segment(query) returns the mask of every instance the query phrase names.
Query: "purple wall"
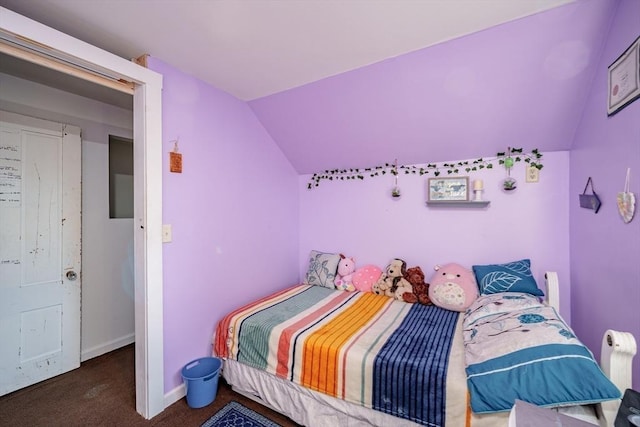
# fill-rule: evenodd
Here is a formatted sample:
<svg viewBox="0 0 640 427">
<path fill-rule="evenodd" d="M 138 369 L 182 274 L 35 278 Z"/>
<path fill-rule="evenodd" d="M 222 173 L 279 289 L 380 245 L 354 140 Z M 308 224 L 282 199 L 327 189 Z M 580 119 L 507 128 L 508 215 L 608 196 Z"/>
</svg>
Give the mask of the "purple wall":
<svg viewBox="0 0 640 427">
<path fill-rule="evenodd" d="M 467 266 L 531 258 L 536 279 L 542 287 L 544 271 L 558 271 L 561 283 L 561 313 L 596 354 L 605 328 L 631 330 L 640 342 L 640 218 L 624 226 L 615 209 L 615 193 L 621 190 L 627 165 L 632 167 L 632 190 L 640 188 L 640 100 L 611 118 L 606 117 L 606 67 L 637 37 L 637 25 L 631 21 L 640 14 L 637 0 L 622 0 L 600 63 L 598 39 L 571 43 L 573 32 L 591 24 L 603 25 L 597 17 L 612 12 L 612 3 L 589 0 L 365 68 L 247 104 L 152 57 L 150 68 L 164 75 L 163 108 L 163 149 L 166 154 L 174 147 L 170 141 L 179 137 L 185 165 L 183 174 L 168 173 L 168 154 L 163 159 L 163 223 L 173 224 L 173 242 L 164 245 L 165 391 L 181 385 L 180 370 L 187 361 L 209 354 L 211 336 L 216 323 L 229 309 L 302 278 L 310 249 L 338 251 L 355 256 L 358 266 L 371 263 L 383 267 L 394 257 L 402 257 L 411 265 L 420 265 L 429 278 L 436 263 L 457 262 Z M 302 169 L 323 169 L 306 161 L 328 161 L 332 167 L 372 165 L 365 155 L 398 140 L 408 144 L 407 159 L 398 158 L 401 163 L 459 159 L 468 156 L 491 155 L 509 145 L 543 148 L 545 165 L 538 184 L 525 184 L 522 164 L 514 172 L 521 184 L 514 194 L 503 193 L 498 186 L 505 173 L 500 167 L 471 175 L 485 181 L 488 209 L 425 207 L 427 177 L 400 176 L 403 198 L 391 199 L 392 177 L 335 183 L 325 181 L 315 190 L 306 190 L 308 175 L 299 176 L 269 135 L 273 135 Z M 597 65 L 592 91 L 582 89 L 594 73 L 587 70 L 566 78 L 540 77 L 530 62 L 537 54 L 536 66 L 544 68 L 546 54 L 563 64 L 550 33 L 568 19 L 580 25 L 560 35 L 572 46 L 588 46 L 589 63 Z M 505 99 L 485 91 L 501 81 L 493 55 L 508 51 L 513 74 L 533 81 L 534 97 L 517 92 L 526 87 L 516 81 L 506 81 L 514 91 Z M 483 83 L 449 98 L 441 93 L 447 74 L 468 75 L 455 58 L 474 64 L 472 81 Z M 605 204 L 598 215 L 578 207 L 577 200 L 587 176 L 592 176 Z M 321 152 L 295 153 L 295 138 L 313 138 Z M 586 100 L 585 114 L 576 132 L 575 123 L 583 112 L 566 103 L 566 91 Z M 448 132 L 462 123 L 480 129 L 454 141 Z M 542 144 L 568 147 L 575 131 L 574 151 L 547 152 Z M 450 105 L 430 111 L 423 100 L 450 101 Z M 637 356 L 634 386 L 640 387 Z M 417 125 L 444 112 L 454 113 Z M 489 113 L 486 119 L 464 115 Z M 393 107 L 384 112 L 379 108 L 383 102 Z M 436 144 L 424 144 L 425 135 Z M 253 109 L 270 131 L 264 129 Z"/>
<path fill-rule="evenodd" d="M 302 278 L 307 266 L 307 254 L 313 249 L 330 252 L 340 252 L 356 258 L 356 267 L 371 264 L 384 268 L 393 257 L 403 258 L 409 266 L 420 265 L 428 279 L 433 274 L 433 265 L 457 262 L 470 268 L 472 264 L 501 263 L 530 257 L 536 280 L 544 291 L 544 271 L 558 271 L 561 285 L 561 312 L 566 321 L 571 322 L 569 256 L 569 156 L 568 152 L 544 153 L 544 164 L 539 183 L 525 183 L 523 163 L 517 163 L 511 175 L 519 181 L 519 187 L 512 193 L 507 194 L 500 189 L 500 182 L 507 174 L 501 167 L 470 174 L 472 180 L 483 179 L 486 190 L 483 198 L 492 202 L 487 209 L 457 207 L 426 207 L 426 180 L 434 175 L 414 176 L 400 175 L 398 183 L 404 193 L 399 200 L 390 198 L 393 176 L 370 178 L 360 181 L 322 182 L 319 187 L 307 191 L 306 184 L 310 175 L 300 176 L 300 273 Z"/>
<path fill-rule="evenodd" d="M 582 119 L 576 133 L 570 159 L 571 163 L 570 190 L 571 197 L 570 212 L 571 274 L 573 279 L 571 296 L 573 323 L 578 336 L 599 356 L 602 337 L 607 328 L 631 332 L 640 344 L 640 214 L 637 207 L 635 220 L 628 224 L 623 223 L 616 206 L 616 193 L 623 190 L 626 168 L 631 167 L 631 189 L 640 200 L 640 99 L 611 117 L 607 117 L 607 67 L 640 35 L 640 2 L 636 0 L 621 0 L 618 6 L 583 114 Z M 578 198 L 589 175 L 592 179 L 603 204 L 598 214 L 579 207 Z M 640 390 L 640 356 L 636 355 L 633 368 L 633 387 Z"/>
<path fill-rule="evenodd" d="M 180 371 L 185 364 L 196 358 L 210 355 L 212 334 L 216 323 L 224 314 L 251 300 L 297 281 L 297 271 L 290 267 L 298 263 L 298 175 L 245 103 L 154 58 L 150 58 L 149 67 L 164 75 L 163 104 L 163 150 L 166 154 L 174 149 L 170 141 L 179 137 L 179 149 L 183 156 L 183 174 L 169 173 L 168 154 L 163 157 L 163 223 L 173 225 L 173 242 L 163 245 L 164 273 L 164 337 L 165 391 L 170 391 L 182 383 Z"/>
<path fill-rule="evenodd" d="M 489 156 L 510 146 L 540 149 L 544 152 L 569 150 L 593 76 L 594 70 L 615 2 L 600 0 L 582 0 L 544 12 L 302 86 L 249 102 L 250 106 L 300 174 L 305 174 L 327 169 L 362 167 L 398 160 L 402 164 L 420 163 Z"/>
</svg>

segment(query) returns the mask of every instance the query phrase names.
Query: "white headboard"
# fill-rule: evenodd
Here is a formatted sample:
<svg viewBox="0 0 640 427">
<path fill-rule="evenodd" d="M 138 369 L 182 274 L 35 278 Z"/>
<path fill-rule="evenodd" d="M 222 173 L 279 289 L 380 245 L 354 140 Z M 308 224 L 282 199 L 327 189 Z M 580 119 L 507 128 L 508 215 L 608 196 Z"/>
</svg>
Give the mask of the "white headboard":
<svg viewBox="0 0 640 427">
<path fill-rule="evenodd" d="M 551 306 L 556 309 L 556 311 L 560 312 L 560 307 L 559 284 L 558 277 L 556 272 L 545 272 L 546 290 L 546 302 Z"/>
</svg>

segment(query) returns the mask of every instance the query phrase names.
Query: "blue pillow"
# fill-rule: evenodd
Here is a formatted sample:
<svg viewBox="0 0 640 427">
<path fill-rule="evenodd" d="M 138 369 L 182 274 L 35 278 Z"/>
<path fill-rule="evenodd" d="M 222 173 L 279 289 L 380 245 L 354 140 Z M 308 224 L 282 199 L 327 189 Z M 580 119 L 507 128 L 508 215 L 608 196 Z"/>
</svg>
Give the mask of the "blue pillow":
<svg viewBox="0 0 640 427">
<path fill-rule="evenodd" d="M 502 292 L 520 292 L 542 297 L 545 294 L 539 289 L 530 269 L 530 259 L 525 259 L 504 264 L 480 265 L 474 265 L 472 268 L 476 277 L 481 295 L 487 295 Z"/>
</svg>

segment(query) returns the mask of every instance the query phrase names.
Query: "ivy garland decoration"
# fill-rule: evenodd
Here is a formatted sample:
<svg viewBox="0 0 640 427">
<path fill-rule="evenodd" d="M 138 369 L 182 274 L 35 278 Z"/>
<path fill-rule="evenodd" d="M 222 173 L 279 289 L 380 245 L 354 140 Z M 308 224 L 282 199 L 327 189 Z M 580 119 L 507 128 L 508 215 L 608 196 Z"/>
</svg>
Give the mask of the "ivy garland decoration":
<svg viewBox="0 0 640 427">
<path fill-rule="evenodd" d="M 317 188 L 322 180 L 334 181 L 341 180 L 364 180 L 367 176 L 371 178 L 388 174 L 397 175 L 404 171 L 404 175 L 417 175 L 421 176 L 430 173 L 437 177 L 445 171 L 448 175 L 460 173 L 461 170 L 467 173 L 484 169 L 492 169 L 495 162 L 508 168 L 512 167 L 514 162 L 524 162 L 539 170 L 543 168 L 541 160 L 543 156 L 538 149 L 534 149 L 529 153 L 523 153 L 523 149 L 510 147 L 504 152 L 498 152 L 494 158 L 480 158 L 470 161 L 438 163 L 428 163 L 422 166 L 410 165 L 403 165 L 397 166 L 389 162 L 383 165 L 364 168 L 337 169 L 327 170 L 313 174 L 307 186 L 308 189 Z"/>
</svg>

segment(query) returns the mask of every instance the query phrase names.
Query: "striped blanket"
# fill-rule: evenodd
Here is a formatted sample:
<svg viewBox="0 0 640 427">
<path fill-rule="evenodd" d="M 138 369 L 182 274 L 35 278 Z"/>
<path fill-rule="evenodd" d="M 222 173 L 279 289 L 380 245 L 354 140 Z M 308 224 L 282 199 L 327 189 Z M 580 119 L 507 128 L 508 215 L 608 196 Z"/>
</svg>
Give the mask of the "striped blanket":
<svg viewBox="0 0 640 427">
<path fill-rule="evenodd" d="M 317 391 L 424 425 L 443 426 L 445 421 L 446 393 L 444 389 L 447 377 L 448 359 L 459 314 L 436 307 L 405 303 L 370 293 L 337 291 L 317 286 L 299 285 L 269 296 L 232 312 L 222 319 L 218 325 L 215 340 L 215 353 L 222 358 L 230 358 Z"/>
</svg>

